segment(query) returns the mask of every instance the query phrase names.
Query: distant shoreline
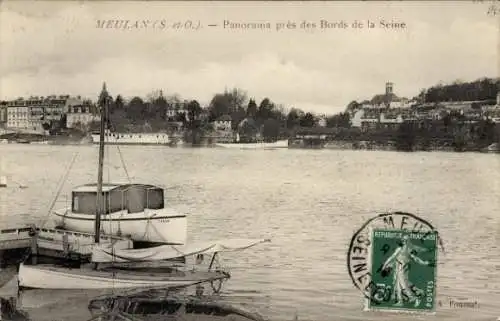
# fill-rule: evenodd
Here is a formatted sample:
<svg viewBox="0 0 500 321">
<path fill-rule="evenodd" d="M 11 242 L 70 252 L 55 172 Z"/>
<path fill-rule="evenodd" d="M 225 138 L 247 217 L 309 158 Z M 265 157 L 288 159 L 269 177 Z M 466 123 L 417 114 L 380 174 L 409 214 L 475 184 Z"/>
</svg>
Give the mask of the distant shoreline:
<svg viewBox="0 0 500 321">
<path fill-rule="evenodd" d="M 472 149 L 457 150 L 451 146 L 435 146 L 427 148 L 422 148 L 416 147 L 411 150 L 401 150 L 392 145 L 360 141 L 348 142 L 341 140 L 333 140 L 319 146 L 298 146 L 259 148 L 252 149 L 254 150 L 286 149 L 293 150 L 337 150 L 342 151 L 346 150 L 361 151 L 387 151 L 407 153 L 418 152 L 437 152 L 460 153 L 470 153 L 493 154 L 500 153 L 500 150 L 487 151 L 476 148 Z M 91 146 L 96 144 L 85 139 L 62 139 L 40 140 L 9 140 L 0 138 L 0 146 L 5 144 L 40 145 L 63 146 Z M 189 143 L 182 143 L 178 145 L 159 144 L 151 143 L 136 143 L 116 144 L 110 144 L 110 146 L 139 146 L 144 147 L 149 146 L 158 146 L 170 148 L 213 148 L 222 150 L 227 149 L 214 143 L 205 143 L 198 145 L 193 145 Z M 248 148 L 241 147 L 247 151 Z M 238 148 L 231 148 L 234 150 L 238 150 Z"/>
</svg>

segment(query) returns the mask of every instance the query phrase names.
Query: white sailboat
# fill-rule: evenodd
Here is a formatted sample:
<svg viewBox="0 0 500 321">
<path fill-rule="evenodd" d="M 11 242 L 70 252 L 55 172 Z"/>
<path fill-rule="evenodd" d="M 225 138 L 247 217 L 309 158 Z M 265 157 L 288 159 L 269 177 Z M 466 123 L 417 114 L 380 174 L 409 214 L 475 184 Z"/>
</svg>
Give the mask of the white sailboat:
<svg viewBox="0 0 500 321">
<path fill-rule="evenodd" d="M 101 184 L 101 188 L 104 206 L 99 217 L 102 224 L 101 229 L 104 234 L 130 236 L 134 242 L 134 246 L 140 247 L 158 244 L 185 244 L 187 236 L 187 220 L 186 215 L 179 212 L 165 204 L 164 189 L 160 187 L 148 184 L 131 183 L 127 184 Z M 71 207 L 53 211 L 56 225 L 62 228 L 83 233 L 93 233 L 96 220 L 96 206 L 98 198 L 98 184 L 93 183 L 80 186 L 73 189 L 71 197 Z M 102 127 L 100 131 L 99 146 L 109 145 L 109 133 L 105 138 L 106 128 Z M 109 97 L 104 83 L 99 100 L 103 101 Z M 101 118 L 105 117 L 104 113 Z"/>
<path fill-rule="evenodd" d="M 95 270 L 90 266 L 77 269 L 47 264 L 28 265 L 21 263 L 18 274 L 19 287 L 26 289 L 52 289 L 56 290 L 83 289 L 118 289 L 141 288 L 159 287 L 164 288 L 186 286 L 230 278 L 227 272 L 214 271 L 183 271 L 179 270 L 166 273 L 155 273 L 143 271 L 111 269 Z"/>
<path fill-rule="evenodd" d="M 222 271 L 213 271 L 209 270 L 205 272 L 185 271 L 172 269 L 167 273 L 144 272 L 110 267 L 98 270 L 98 263 L 83 264 L 78 269 L 56 264 L 37 264 L 29 265 L 28 260 L 20 264 L 18 275 L 19 288 L 58 289 L 91 289 L 124 288 L 157 287 L 164 287 L 185 286 L 230 278 L 229 274 Z M 98 177 L 93 200 L 95 201 L 95 219 L 91 219 L 94 224 L 94 244 L 99 245 L 101 238 L 101 218 L 105 211 L 107 200 L 103 182 L 104 136 L 106 108 L 109 103 L 109 99 L 104 84 L 100 99 L 101 115 L 101 122 L 100 126 L 101 138 L 99 146 L 99 156 Z M 85 206 L 90 206 L 88 202 Z"/>
</svg>

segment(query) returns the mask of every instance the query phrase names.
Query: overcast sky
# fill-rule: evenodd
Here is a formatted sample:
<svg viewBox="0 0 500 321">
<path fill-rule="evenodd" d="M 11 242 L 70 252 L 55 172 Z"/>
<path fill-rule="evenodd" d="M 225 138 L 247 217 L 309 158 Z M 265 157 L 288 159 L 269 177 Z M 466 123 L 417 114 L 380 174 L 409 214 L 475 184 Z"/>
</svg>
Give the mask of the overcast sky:
<svg viewBox="0 0 500 321">
<path fill-rule="evenodd" d="M 55 2 L 2 1 L 0 17 L 0 95 L 2 99 L 11 99 L 19 96 L 61 94 L 82 95 L 95 100 L 105 80 L 112 95 L 145 96 L 153 90 L 163 89 L 166 95 L 176 93 L 187 99 L 195 99 L 207 104 L 214 94 L 228 88 L 237 87 L 246 90 L 250 96 L 259 100 L 267 96 L 276 103 L 322 113 L 338 113 L 352 100 L 362 100 L 383 92 L 386 81 L 393 81 L 396 95 L 412 97 L 421 89 L 438 83 L 498 76 L 499 26 L 500 19 L 486 15 L 488 5 L 469 2 L 329 2 L 304 3 L 202 2 Z M 197 31 L 177 31 L 152 27 L 129 30 L 97 28 L 97 19 L 115 19 L 159 21 L 165 19 L 169 23 L 188 20 L 200 21 L 202 28 Z M 304 20 L 317 23 L 322 19 L 333 22 L 361 20 L 365 25 L 363 29 L 302 30 L 299 23 Z M 220 26 L 225 19 L 234 22 L 271 22 L 271 30 L 238 30 L 224 29 Z M 398 30 L 383 30 L 378 23 L 382 20 L 404 22 L 408 27 Z M 288 20 L 297 22 L 297 29 L 276 31 L 274 25 Z M 375 22 L 378 28 L 369 29 L 365 26 L 367 20 Z M 216 23 L 220 27 L 207 27 Z"/>
</svg>

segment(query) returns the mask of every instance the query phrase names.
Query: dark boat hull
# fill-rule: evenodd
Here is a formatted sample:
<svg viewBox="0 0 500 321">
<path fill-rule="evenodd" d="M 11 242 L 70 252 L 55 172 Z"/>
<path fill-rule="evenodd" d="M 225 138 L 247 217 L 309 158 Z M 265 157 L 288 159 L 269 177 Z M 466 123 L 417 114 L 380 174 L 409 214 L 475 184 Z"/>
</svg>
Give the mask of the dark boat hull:
<svg viewBox="0 0 500 321">
<path fill-rule="evenodd" d="M 148 321 L 173 320 L 194 321 L 264 321 L 263 317 L 255 313 L 248 312 L 242 309 L 226 304 L 206 300 L 192 296 L 179 296 L 175 295 L 164 298 L 141 296 L 132 296 L 112 297 L 92 300 L 89 304 L 89 309 L 93 316 L 101 315 L 104 310 L 108 312 L 107 316 L 102 317 L 103 321 L 121 319 L 126 320 L 128 316 L 135 320 Z"/>
</svg>

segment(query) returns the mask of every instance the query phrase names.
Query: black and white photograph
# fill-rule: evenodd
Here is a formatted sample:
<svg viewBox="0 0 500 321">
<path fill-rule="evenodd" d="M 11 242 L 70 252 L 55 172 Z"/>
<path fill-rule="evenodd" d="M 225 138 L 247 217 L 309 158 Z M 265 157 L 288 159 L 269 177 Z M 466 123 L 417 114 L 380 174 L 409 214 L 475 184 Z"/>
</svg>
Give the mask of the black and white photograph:
<svg viewBox="0 0 500 321">
<path fill-rule="evenodd" d="M 389 320 L 500 321 L 500 0 L 440 1 L 69 1 L 1 0 L 0 5 L 0 320 L 67 321 L 385 321 Z"/>
</svg>

